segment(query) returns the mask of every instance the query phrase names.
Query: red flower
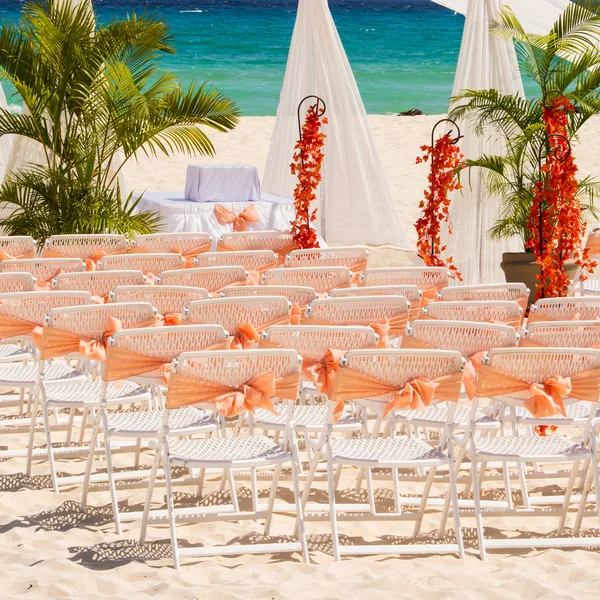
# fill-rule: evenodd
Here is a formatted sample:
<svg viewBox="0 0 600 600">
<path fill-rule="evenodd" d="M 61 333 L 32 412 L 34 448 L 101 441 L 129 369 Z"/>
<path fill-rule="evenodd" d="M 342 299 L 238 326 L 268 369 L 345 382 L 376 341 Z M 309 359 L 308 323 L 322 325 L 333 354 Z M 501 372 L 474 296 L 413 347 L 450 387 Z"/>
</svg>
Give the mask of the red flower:
<svg viewBox="0 0 600 600">
<path fill-rule="evenodd" d="M 427 266 L 445 266 L 450 272 L 451 276 L 462 281 L 462 276 L 453 262 L 452 256 L 443 258 L 442 254 L 446 251 L 446 246 L 441 245 L 440 233 L 442 223 L 448 223 L 448 232 L 452 233 L 449 212 L 450 201 L 448 197 L 449 192 L 461 189 L 462 185 L 458 182 L 458 173 L 465 166 L 462 161 L 464 157 L 450 135 L 446 134 L 438 139 L 433 146 L 420 146 L 425 155 L 416 159 L 417 164 L 430 161 L 429 187 L 424 193 L 424 198 L 418 206 L 422 209 L 421 215 L 415 224 L 418 238 L 417 247 L 419 254 Z"/>
</svg>

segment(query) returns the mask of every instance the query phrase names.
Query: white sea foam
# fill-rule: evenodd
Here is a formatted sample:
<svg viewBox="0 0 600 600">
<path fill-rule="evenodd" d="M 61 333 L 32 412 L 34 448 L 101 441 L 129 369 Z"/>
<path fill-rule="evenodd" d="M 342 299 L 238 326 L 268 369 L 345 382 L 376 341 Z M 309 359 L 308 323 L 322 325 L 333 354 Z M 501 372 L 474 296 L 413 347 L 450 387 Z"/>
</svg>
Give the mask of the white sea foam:
<svg viewBox="0 0 600 600">
<path fill-rule="evenodd" d="M 179 11 L 180 14 L 185 13 L 201 13 L 206 12 L 202 9 L 192 9 L 188 10 L 183 10 Z"/>
</svg>

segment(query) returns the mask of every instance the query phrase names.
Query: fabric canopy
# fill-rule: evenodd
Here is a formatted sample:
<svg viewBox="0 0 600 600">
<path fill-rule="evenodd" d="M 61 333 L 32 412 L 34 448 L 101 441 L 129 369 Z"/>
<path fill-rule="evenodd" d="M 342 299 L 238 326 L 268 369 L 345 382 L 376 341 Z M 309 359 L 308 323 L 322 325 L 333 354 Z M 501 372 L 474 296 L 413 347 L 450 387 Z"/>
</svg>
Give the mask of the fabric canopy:
<svg viewBox="0 0 600 600">
<path fill-rule="evenodd" d="M 297 16 L 292 38 L 282 91 L 262 185 L 265 191 L 291 197 L 297 181 L 290 171 L 294 147 L 298 139 L 297 106 L 304 97 L 315 94 L 326 102 L 326 115 L 329 121 L 324 130 L 327 136 L 325 143 L 322 181 L 318 189 L 318 229 L 327 243 L 355 244 L 393 244 L 406 249 L 407 245 L 358 88 L 326 0 L 299 0 Z M 303 106 L 302 118 L 309 106 L 308 102 Z"/>
<path fill-rule="evenodd" d="M 466 16 L 462 41 L 453 89 L 453 96 L 465 89 L 475 90 L 496 89 L 505 94 L 519 94 L 524 96 L 523 86 L 512 41 L 505 41 L 491 34 L 490 23 L 496 19 L 503 4 L 510 5 L 527 31 L 549 32 L 555 20 L 568 5 L 568 0 L 433 0 L 438 3 L 461 12 L 466 8 Z M 487 233 L 496 221 L 500 199 L 489 196 L 478 172 L 463 175 L 464 190 L 455 194 L 449 211 L 453 229 L 453 236 L 443 236 L 447 245 L 448 255 L 453 257 L 454 263 L 462 274 L 466 284 L 490 283 L 504 281 L 504 276 L 500 266 L 503 252 L 523 251 L 521 239 L 491 240 Z M 486 154 L 503 154 L 504 147 L 493 131 L 488 131 L 479 137 L 466 123 L 459 123 L 464 138 L 460 142 L 461 149 L 467 159 L 474 159 Z"/>
</svg>

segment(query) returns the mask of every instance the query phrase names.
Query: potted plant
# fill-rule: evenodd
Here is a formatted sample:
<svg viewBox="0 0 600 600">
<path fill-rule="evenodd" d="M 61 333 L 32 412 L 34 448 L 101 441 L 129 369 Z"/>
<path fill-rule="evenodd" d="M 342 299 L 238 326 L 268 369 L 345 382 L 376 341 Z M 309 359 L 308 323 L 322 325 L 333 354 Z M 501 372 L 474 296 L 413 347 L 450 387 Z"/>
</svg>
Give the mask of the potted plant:
<svg viewBox="0 0 600 600">
<path fill-rule="evenodd" d="M 448 117 L 456 120 L 469 122 L 478 135 L 495 135 L 505 151 L 501 154 L 483 156 L 465 161 L 467 169 L 478 169 L 489 194 L 500 197 L 500 206 L 496 222 L 488 233 L 493 240 L 519 236 L 523 244 L 523 252 L 503 254 L 502 266 L 508 281 L 523 281 L 532 290 L 531 299 L 538 295 L 563 295 L 564 285 L 559 290 L 544 278 L 541 267 L 544 252 L 539 244 L 539 219 L 549 218 L 547 225 L 552 227 L 559 213 L 550 210 L 546 199 L 541 200 L 542 214 L 537 218 L 533 207 L 540 189 L 548 191 L 556 181 L 548 181 L 551 165 L 565 157 L 566 150 L 553 134 L 547 119 L 549 111 L 563 110 L 565 118 L 562 134 L 569 147 L 568 157 L 573 187 L 559 201 L 565 205 L 576 205 L 581 208 L 579 218 L 584 221 L 595 215 L 594 201 L 600 190 L 600 180 L 590 177 L 576 179 L 572 146 L 579 130 L 593 115 L 600 113 L 600 55 L 592 36 L 600 34 L 600 9 L 597 4 L 585 0 L 581 5 L 571 4 L 556 22 L 553 30 L 544 36 L 527 34 L 509 7 L 503 9 L 491 27 L 503 39 L 514 39 L 521 72 L 534 81 L 539 91 L 535 98 L 528 100 L 518 95 L 505 95 L 496 90 L 464 90 L 453 99 L 455 106 Z M 577 250 L 566 256 L 559 250 L 559 270 L 572 278 L 579 268 Z M 576 228 L 582 232 L 585 224 L 581 221 Z M 559 107 L 554 105 L 557 98 L 564 99 Z"/>
</svg>

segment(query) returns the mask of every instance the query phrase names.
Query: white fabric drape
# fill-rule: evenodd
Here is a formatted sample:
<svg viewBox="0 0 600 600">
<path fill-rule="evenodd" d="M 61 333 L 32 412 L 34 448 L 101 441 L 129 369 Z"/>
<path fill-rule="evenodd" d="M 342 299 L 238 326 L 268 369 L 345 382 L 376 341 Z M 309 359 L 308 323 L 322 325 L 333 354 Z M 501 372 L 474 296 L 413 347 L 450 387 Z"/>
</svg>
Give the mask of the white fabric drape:
<svg viewBox="0 0 600 600">
<path fill-rule="evenodd" d="M 323 130 L 327 136 L 325 143 L 322 181 L 318 189 L 318 227 L 323 238 L 329 243 L 354 244 L 393 244 L 406 249 L 407 245 L 358 88 L 326 0 L 299 0 L 298 8 L 278 110 L 262 185 L 265 191 L 288 197 L 292 196 L 297 179 L 289 172 L 295 145 L 298 139 L 297 108 L 299 102 L 306 96 L 317 95 L 326 102 L 328 123 Z M 308 101 L 303 107 L 302 119 L 309 105 Z"/>
<path fill-rule="evenodd" d="M 475 90 L 496 89 L 505 94 L 519 94 L 524 96 L 523 86 L 512 41 L 504 41 L 492 35 L 489 30 L 490 22 L 494 20 L 503 4 L 510 5 L 524 20 L 523 24 L 528 31 L 534 26 L 544 31 L 550 31 L 554 21 L 568 4 L 567 0 L 527 0 L 526 4 L 519 0 L 445 0 L 439 4 L 450 5 L 467 4 L 466 19 L 453 89 L 453 96 L 465 89 Z M 495 222 L 498 214 L 499 198 L 489 196 L 477 171 L 463 174 L 464 190 L 455 193 L 450 209 L 450 215 L 453 227 L 453 236 L 444 236 L 449 252 L 467 284 L 490 283 L 505 280 L 500 264 L 504 252 L 517 252 L 523 250 L 521 240 L 517 238 L 496 241 L 489 238 L 488 232 Z M 474 159 L 486 154 L 502 154 L 505 147 L 493 130 L 479 136 L 465 123 L 459 123 L 463 136 L 460 146 L 466 158 Z M 534 24 L 528 16 L 537 10 L 538 19 Z"/>
</svg>

